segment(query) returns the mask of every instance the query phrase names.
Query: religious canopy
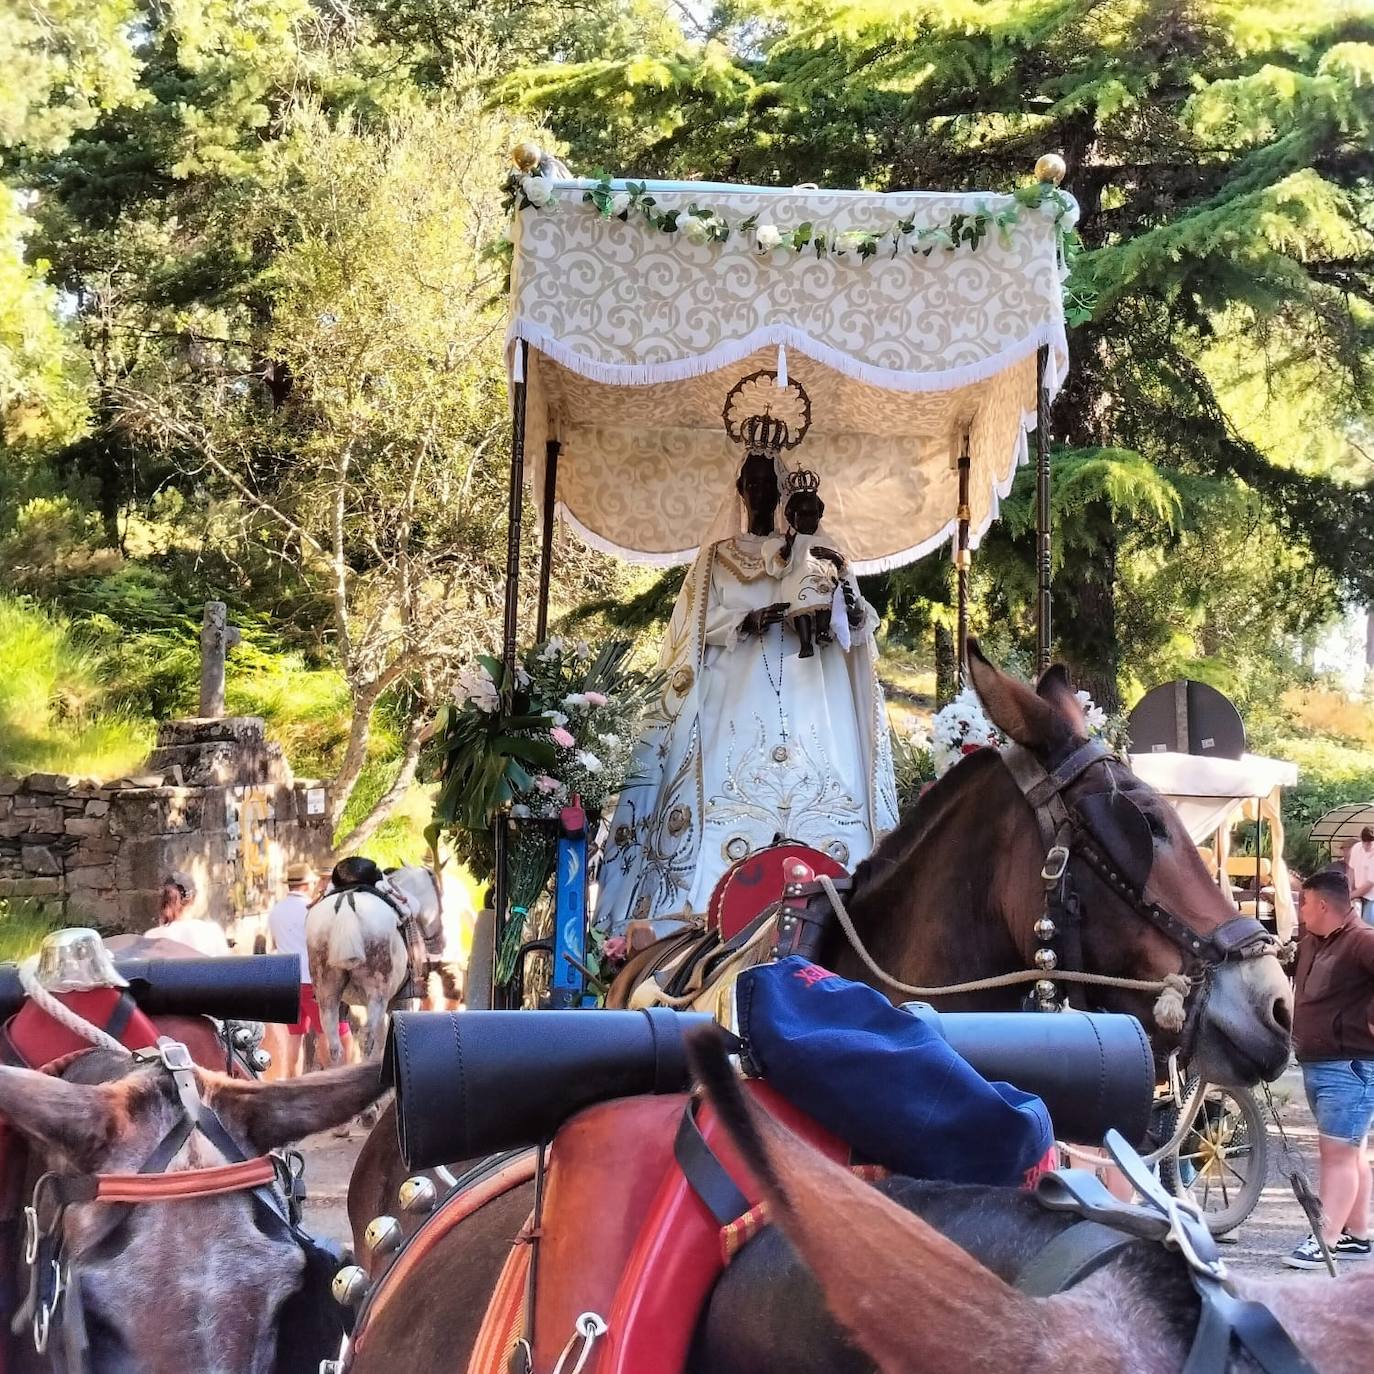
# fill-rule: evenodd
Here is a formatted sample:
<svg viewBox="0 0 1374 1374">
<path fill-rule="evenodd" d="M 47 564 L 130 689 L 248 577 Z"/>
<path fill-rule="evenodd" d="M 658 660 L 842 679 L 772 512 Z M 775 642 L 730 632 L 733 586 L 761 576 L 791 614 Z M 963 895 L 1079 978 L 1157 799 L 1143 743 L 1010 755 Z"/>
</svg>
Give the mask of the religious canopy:
<svg viewBox="0 0 1374 1374">
<path fill-rule="evenodd" d="M 765 368 L 803 385 L 811 401 L 811 430 L 786 460 L 820 475 L 827 524 L 862 574 L 920 558 L 954 533 L 958 514 L 958 458 L 968 443 L 970 545 L 986 530 L 1027 451 L 1026 432 L 1036 424 L 1037 350 L 1049 349 L 1044 381 L 1052 397 L 1068 367 L 1061 288 L 1063 234 L 1077 215 L 1073 199 L 1045 184 L 1016 194 L 864 193 L 705 184 L 538 180 L 514 224 L 509 355 L 513 381 L 526 381 L 525 455 L 536 501 L 544 500 L 546 443 L 559 444 L 554 498 L 559 513 L 589 544 L 632 560 L 663 565 L 690 560 L 735 479 L 741 455 L 721 425 L 725 396 L 740 378 Z"/>
</svg>

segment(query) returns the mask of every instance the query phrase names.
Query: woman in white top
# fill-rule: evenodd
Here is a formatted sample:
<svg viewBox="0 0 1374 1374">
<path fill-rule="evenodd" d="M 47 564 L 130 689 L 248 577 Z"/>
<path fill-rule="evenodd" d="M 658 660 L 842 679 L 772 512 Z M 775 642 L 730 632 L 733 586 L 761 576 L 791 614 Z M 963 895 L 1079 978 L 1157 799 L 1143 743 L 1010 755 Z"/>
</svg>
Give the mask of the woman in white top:
<svg viewBox="0 0 1374 1374">
<path fill-rule="evenodd" d="M 230 950 L 223 928 L 212 920 L 194 917 L 188 914 L 196 899 L 197 891 L 193 880 L 183 872 L 171 872 L 163 879 L 158 925 L 144 934 L 146 938 L 171 940 L 209 956 L 229 955 Z"/>
</svg>

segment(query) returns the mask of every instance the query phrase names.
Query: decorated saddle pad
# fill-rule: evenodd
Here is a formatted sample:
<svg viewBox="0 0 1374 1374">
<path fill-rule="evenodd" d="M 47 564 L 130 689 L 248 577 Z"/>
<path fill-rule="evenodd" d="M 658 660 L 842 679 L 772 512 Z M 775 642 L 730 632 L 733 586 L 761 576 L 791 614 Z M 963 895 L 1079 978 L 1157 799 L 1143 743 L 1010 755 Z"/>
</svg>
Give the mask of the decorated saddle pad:
<svg viewBox="0 0 1374 1374">
<path fill-rule="evenodd" d="M 912 1177 L 994 1185 L 1018 1185 L 1054 1143 L 1049 1115 L 1041 1100 L 1008 1084 L 987 1082 L 928 1024 L 896 1008 L 871 987 L 842 978 L 800 958 L 792 956 L 777 963 L 746 969 L 736 983 L 738 1028 L 755 1068 L 781 1095 L 852 1146 L 863 1158 Z"/>
</svg>

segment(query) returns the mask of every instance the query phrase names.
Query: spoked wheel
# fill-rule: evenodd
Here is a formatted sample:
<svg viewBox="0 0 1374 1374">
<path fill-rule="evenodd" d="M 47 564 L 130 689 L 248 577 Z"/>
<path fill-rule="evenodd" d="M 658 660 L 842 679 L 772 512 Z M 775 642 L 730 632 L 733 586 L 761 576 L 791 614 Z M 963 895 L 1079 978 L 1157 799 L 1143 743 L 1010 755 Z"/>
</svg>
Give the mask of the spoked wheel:
<svg viewBox="0 0 1374 1374">
<path fill-rule="evenodd" d="M 1161 1183 L 1175 1196 L 1190 1198 L 1201 1210 L 1213 1235 L 1222 1235 L 1240 1225 L 1255 1209 L 1265 1184 L 1268 1167 L 1268 1134 L 1259 1102 L 1249 1089 L 1227 1089 L 1212 1087 L 1198 1108 L 1192 1126 L 1175 1153 L 1162 1158 L 1159 1166 Z M 1165 1139 L 1171 1137 L 1178 1125 L 1177 1109 L 1169 1108 L 1159 1125 Z M 1185 1101 L 1195 1082 L 1191 1078 L 1185 1086 Z"/>
</svg>

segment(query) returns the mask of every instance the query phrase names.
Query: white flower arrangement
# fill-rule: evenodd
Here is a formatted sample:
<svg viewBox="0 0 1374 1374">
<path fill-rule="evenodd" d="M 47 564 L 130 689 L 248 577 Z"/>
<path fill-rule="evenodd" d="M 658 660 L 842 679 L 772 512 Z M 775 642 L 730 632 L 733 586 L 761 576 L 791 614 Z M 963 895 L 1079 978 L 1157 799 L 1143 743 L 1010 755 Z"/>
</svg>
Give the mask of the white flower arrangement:
<svg viewBox="0 0 1374 1374">
<path fill-rule="evenodd" d="M 457 680 L 457 693 L 460 701 L 468 702 L 484 713 L 494 713 L 500 706 L 499 693 L 490 672 L 483 665 L 475 664 L 461 670 Z"/>
<path fill-rule="evenodd" d="M 711 222 L 707 219 L 700 217 L 689 217 L 681 223 L 681 231 L 688 241 L 697 245 L 705 244 L 713 238 Z"/>
<path fill-rule="evenodd" d="M 1001 748 L 1006 739 L 988 720 L 977 696 L 971 688 L 964 688 L 957 697 L 934 716 L 930 734 L 929 747 L 937 776 L 942 776 L 962 758 L 982 748 Z"/>
<path fill-rule="evenodd" d="M 936 713 L 932 723 L 928 744 L 937 777 L 941 777 L 962 758 L 983 748 L 1001 748 L 1007 740 L 987 718 L 980 700 L 971 688 L 964 688 L 953 701 Z M 1106 712 L 1095 703 L 1086 691 L 1080 690 L 1074 694 L 1083 714 L 1086 732 L 1091 739 L 1109 734 L 1112 723 Z"/>
<path fill-rule="evenodd" d="M 528 203 L 538 209 L 550 208 L 556 199 L 552 182 L 541 175 L 534 174 L 525 176 L 521 183 L 521 188 Z"/>
</svg>

